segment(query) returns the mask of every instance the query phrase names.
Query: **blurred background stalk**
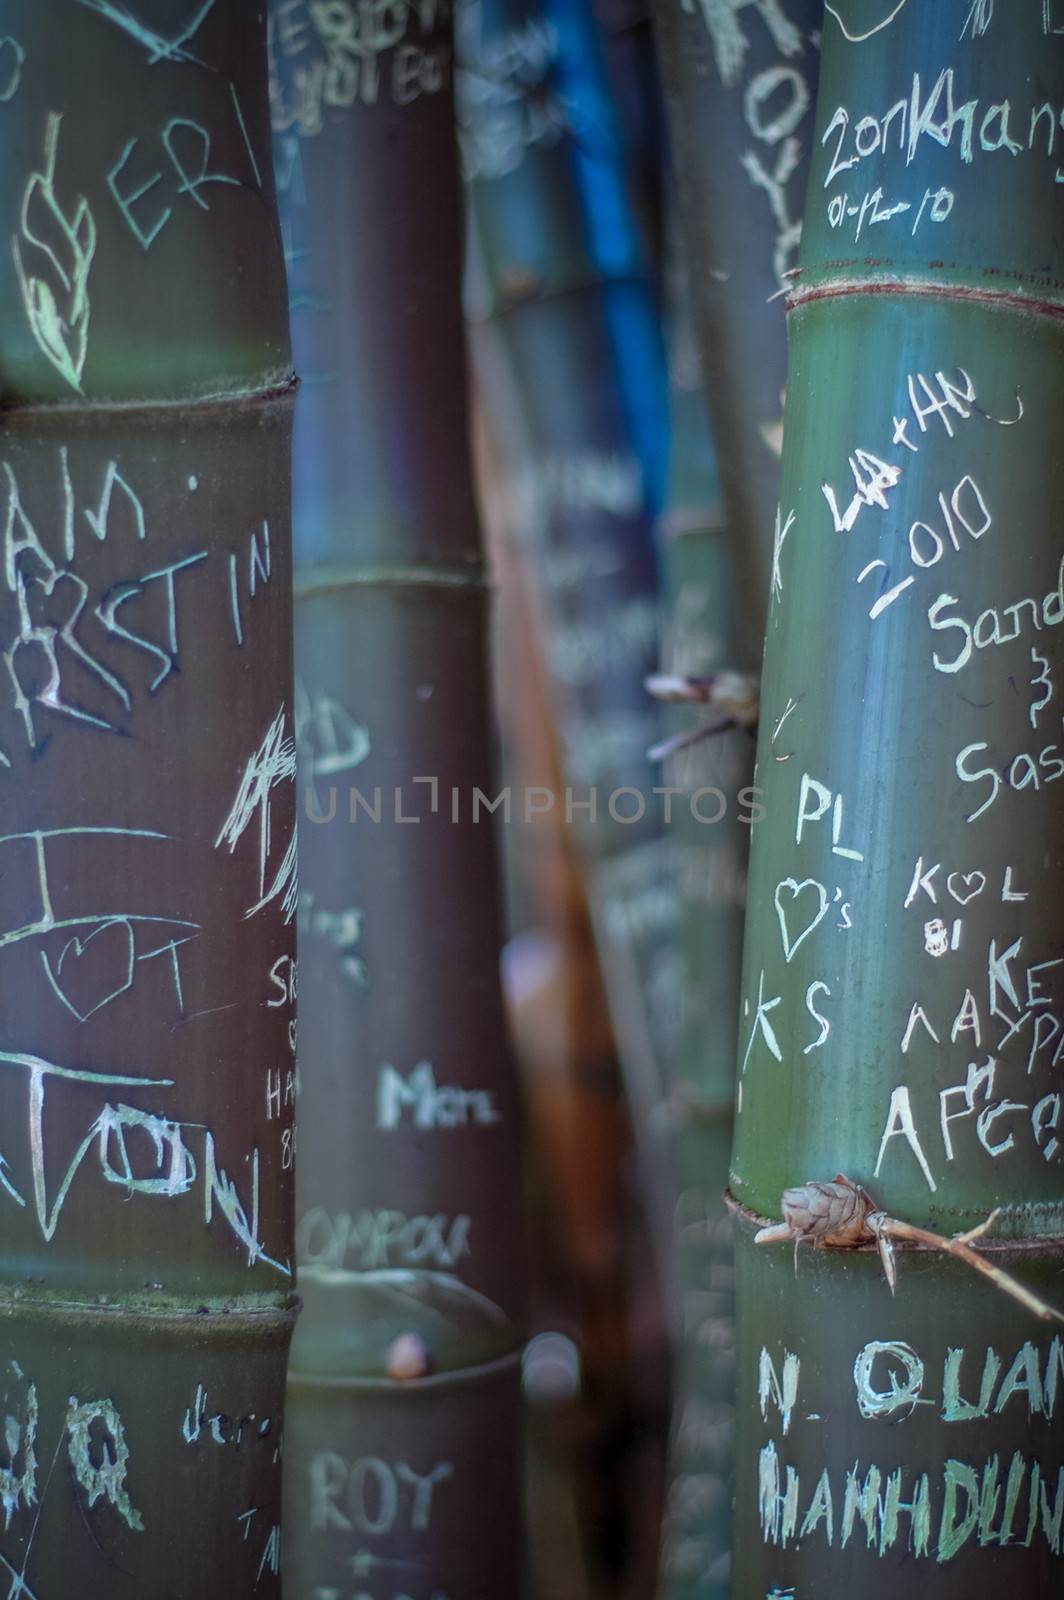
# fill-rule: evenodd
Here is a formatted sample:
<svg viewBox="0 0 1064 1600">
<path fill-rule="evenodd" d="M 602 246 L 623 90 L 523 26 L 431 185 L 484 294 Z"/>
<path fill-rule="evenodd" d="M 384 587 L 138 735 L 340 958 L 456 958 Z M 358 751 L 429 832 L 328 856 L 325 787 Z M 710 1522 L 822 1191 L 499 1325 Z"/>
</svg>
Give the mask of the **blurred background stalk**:
<svg viewBox="0 0 1064 1600">
<path fill-rule="evenodd" d="M 822 4 L 790 0 L 766 6 L 697 4 L 692 0 L 655 0 L 654 19 L 668 119 L 674 211 L 670 284 L 671 466 L 668 506 L 662 524 L 670 604 L 663 666 L 671 674 L 702 679 L 737 668 L 759 671 L 772 569 L 786 362 L 785 324 L 780 294 L 794 264 L 804 199 Z M 675 1217 L 681 1319 L 667 1522 L 663 1545 L 662 1594 L 679 1599 L 728 1594 L 733 1456 L 735 1357 L 732 1228 L 723 1201 L 730 1141 L 748 831 L 762 815 L 749 732 L 727 729 L 725 711 L 699 706 L 674 713 L 675 752 L 670 779 L 684 790 L 674 834 L 683 918 L 685 1020 L 673 1099 L 679 1130 L 680 1197 Z M 728 809 L 713 828 L 699 825 L 689 799 L 707 786 L 727 796 Z M 719 730 L 688 746 L 682 739 L 715 724 Z M 704 797 L 697 815 L 720 803 Z M 706 405 L 716 448 L 706 432 Z"/>
<path fill-rule="evenodd" d="M 665 439 L 663 354 L 652 258 L 652 184 L 644 192 L 642 235 L 633 210 L 632 168 L 642 141 L 620 133 L 604 56 L 641 106 L 653 64 L 647 32 L 623 61 L 609 51 L 586 4 L 540 7 L 478 0 L 458 8 L 460 131 L 471 218 L 466 297 L 477 385 L 500 467 L 488 487 L 491 521 L 504 530 L 506 571 L 520 574 L 544 672 L 550 720 L 557 731 L 558 762 L 545 784 L 515 788 L 515 806 L 556 813 L 586 899 L 635 1139 L 636 1158 L 614 1179 L 625 1209 L 615 1220 L 615 1244 L 630 1281 L 611 1343 L 583 1349 L 584 1495 L 597 1483 L 597 1509 L 586 1516 L 588 1559 L 603 1593 L 645 1593 L 654 1568 L 667 1406 L 667 1336 L 661 1292 L 669 1269 L 672 1171 L 666 1151 L 665 1074 L 678 1023 L 676 894 L 668 876 L 656 770 L 645 754 L 662 724 L 642 680 L 657 664 L 660 595 L 652 526 L 662 491 Z M 596 1072 L 599 1096 L 612 1094 L 612 1069 L 603 1057 Z M 585 1010 L 599 986 L 576 982 Z M 658 177 L 658 151 L 640 169 Z"/>
<path fill-rule="evenodd" d="M 760 668 L 772 575 L 787 362 L 784 310 L 781 297 L 797 261 L 812 136 L 823 0 L 655 0 L 655 21 L 682 229 L 689 268 L 691 301 L 734 553 L 739 602 L 736 663 L 754 672 Z"/>
<path fill-rule="evenodd" d="M 475 0 L 460 8 L 460 113 L 471 222 L 467 296 L 477 377 L 513 487 L 518 531 L 534 582 L 567 790 L 529 803 L 561 807 L 586 864 L 592 918 L 638 1137 L 644 1140 L 662 1092 L 662 1064 L 675 1018 L 675 899 L 663 877 L 662 826 L 651 795 L 655 771 L 645 756 L 659 723 L 641 683 L 656 662 L 659 615 L 653 516 L 660 501 L 664 450 L 664 370 L 656 303 L 632 216 L 614 120 L 591 14 L 576 3 L 543 11 L 506 0 Z M 656 1162 L 645 1173 L 657 1238 L 668 1208 Z"/>
<path fill-rule="evenodd" d="M 725 714 L 705 705 L 673 707 L 669 717 L 673 750 L 665 759 L 664 781 L 675 791 L 669 857 L 679 896 L 682 966 L 680 1048 L 672 1065 L 670 1103 L 676 1154 L 674 1365 L 670 1466 L 662 1544 L 660 1594 L 670 1600 L 727 1595 L 732 1503 L 732 1440 L 735 1360 L 732 1226 L 723 1199 L 730 1151 L 748 828 L 757 811 L 750 784 L 752 743 L 749 728 L 728 728 Z M 666 284 L 670 390 L 670 454 L 666 504 L 658 524 L 667 590 L 662 668 L 673 677 L 705 679 L 734 669 L 736 621 L 732 555 L 705 405 L 700 362 L 694 338 L 681 242 L 674 226 Z"/>
<path fill-rule="evenodd" d="M 552 1600 L 585 1595 L 646 1594 L 657 1547 L 664 1440 L 663 1395 L 666 1356 L 657 1287 L 633 1155 L 632 1131 L 588 908 L 582 859 L 560 806 L 525 821 L 515 816 L 503 831 L 510 877 L 509 939 L 504 964 L 529 1120 L 527 1146 L 533 1243 L 532 1334 L 523 1372 L 529 1419 L 531 1562 L 536 1595 Z M 562 793 L 560 750 L 527 558 L 514 538 L 512 500 L 481 415 L 480 475 L 498 588 L 494 634 L 504 777 L 514 793 L 537 787 Z"/>
</svg>

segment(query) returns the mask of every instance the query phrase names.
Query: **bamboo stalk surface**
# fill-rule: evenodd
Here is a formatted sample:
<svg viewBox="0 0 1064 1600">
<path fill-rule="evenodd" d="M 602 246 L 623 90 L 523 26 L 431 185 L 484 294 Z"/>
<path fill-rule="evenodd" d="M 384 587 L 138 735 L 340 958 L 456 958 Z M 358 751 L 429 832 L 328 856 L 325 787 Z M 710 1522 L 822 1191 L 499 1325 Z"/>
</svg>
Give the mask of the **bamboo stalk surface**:
<svg viewBox="0 0 1064 1600">
<path fill-rule="evenodd" d="M 285 1357 L 292 1321 L 293 1004 L 295 863 L 289 525 L 290 370 L 281 246 L 270 163 L 264 19 L 230 0 L 199 7 L 10 2 L 0 37 L 0 493 L 4 573 L 0 585 L 0 1403 L 2 1415 L 0 1562 L 12 1596 L 280 1594 L 280 1469 Z"/>
<path fill-rule="evenodd" d="M 525 1289 L 515 1081 L 501 1006 L 498 885 L 492 817 L 479 801 L 493 797 L 485 643 L 488 599 L 471 481 L 460 290 L 461 228 L 451 80 L 452 22 L 445 8 L 403 5 L 375 14 L 357 39 L 346 7 L 275 7 L 272 43 L 275 146 L 290 275 L 294 347 L 303 378 L 295 440 L 296 644 L 301 799 L 301 1173 L 297 1193 L 297 1250 L 305 1311 L 290 1370 L 291 1437 L 286 1463 L 287 1570 L 294 1595 L 319 1599 L 518 1595 L 522 1587 L 520 1365 Z"/>
<path fill-rule="evenodd" d="M 911 3 L 829 5 L 800 275 L 790 297 L 791 356 L 777 571 L 770 614 L 759 754 L 767 817 L 753 844 L 733 1187 L 746 1212 L 778 1216 L 782 1189 L 844 1173 L 890 1215 L 949 1236 L 999 1214 L 980 1247 L 1060 1308 L 1062 1208 L 1056 1054 L 1061 1012 L 1061 814 L 1056 794 L 1060 679 L 1061 313 L 1062 212 L 1057 172 L 1064 61 L 1053 8 L 943 7 Z M 741 1227 L 737 1595 L 851 1591 L 886 1597 L 908 1581 L 935 1597 L 980 1594 L 1003 1582 L 1036 1597 L 1059 1588 L 1064 1477 L 1058 1422 L 1060 1334 L 942 1252 L 898 1248 L 893 1297 L 874 1249 L 809 1251 L 752 1244 L 749 1219 Z"/>
</svg>

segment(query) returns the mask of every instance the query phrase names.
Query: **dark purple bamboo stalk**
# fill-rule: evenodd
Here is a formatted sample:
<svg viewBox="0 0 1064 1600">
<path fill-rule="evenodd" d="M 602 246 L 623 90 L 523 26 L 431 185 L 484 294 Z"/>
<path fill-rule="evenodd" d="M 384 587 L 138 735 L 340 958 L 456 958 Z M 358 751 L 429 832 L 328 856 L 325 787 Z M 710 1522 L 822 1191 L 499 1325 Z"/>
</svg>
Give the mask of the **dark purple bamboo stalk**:
<svg viewBox="0 0 1064 1600">
<path fill-rule="evenodd" d="M 291 1224 L 295 864 L 289 529 L 290 371 L 281 246 L 271 181 L 263 19 L 237 1 L 124 7 L 91 0 L 59 6 L 9 0 L 0 39 L 0 752 L 0 1500 L 0 1564 L 13 1597 L 279 1594 L 281 1428 L 285 1356 L 292 1320 Z"/>
<path fill-rule="evenodd" d="M 403 4 L 370 15 L 358 36 L 342 23 L 347 7 L 276 5 L 273 16 L 275 150 L 290 271 L 294 345 L 304 384 L 295 426 L 296 624 L 301 813 L 301 1149 L 297 1241 L 305 1313 L 292 1361 L 286 1482 L 287 1574 L 297 1595 L 482 1599 L 521 1592 L 520 1362 L 525 1286 L 515 1081 L 502 1013 L 499 918 L 485 645 L 488 601 L 471 479 L 460 288 L 461 230 L 451 79 L 451 20 L 441 9 Z"/>
</svg>

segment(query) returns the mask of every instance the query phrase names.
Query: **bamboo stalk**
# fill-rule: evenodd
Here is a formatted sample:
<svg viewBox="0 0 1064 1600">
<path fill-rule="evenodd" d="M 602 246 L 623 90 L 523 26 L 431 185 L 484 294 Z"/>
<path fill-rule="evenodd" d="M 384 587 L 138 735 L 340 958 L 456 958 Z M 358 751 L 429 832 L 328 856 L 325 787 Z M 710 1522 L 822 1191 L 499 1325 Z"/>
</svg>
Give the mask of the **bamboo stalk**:
<svg viewBox="0 0 1064 1600">
<path fill-rule="evenodd" d="M 300 698 L 301 872 L 301 1172 L 297 1196 L 297 1248 L 306 1312 L 290 1371 L 291 1430 L 287 1455 L 288 1574 L 296 1591 L 323 1597 L 521 1593 L 520 1354 L 525 1295 L 514 1079 L 502 1012 L 497 874 L 491 817 L 477 801 L 493 797 L 485 655 L 486 593 L 470 471 L 460 288 L 461 229 L 451 81 L 451 19 L 441 10 L 404 5 L 372 19 L 376 32 L 352 34 L 338 8 L 276 6 L 272 18 L 275 148 L 290 274 L 295 352 L 306 383 L 296 415 L 296 664 Z"/>
<path fill-rule="evenodd" d="M 706 709 L 684 719 L 654 754 L 692 762 L 695 778 L 721 737 L 731 740 L 731 780 L 720 786 L 757 804 L 760 791 L 733 730 L 757 724 L 757 689 L 767 604 L 783 533 L 775 523 L 786 354 L 781 288 L 788 281 L 798 240 L 807 166 L 820 5 L 798 0 L 762 6 L 657 0 L 654 13 L 668 117 L 678 213 L 689 265 L 689 294 L 720 468 L 733 578 L 726 576 L 724 554 L 697 541 L 687 558 L 693 592 L 735 594 L 735 612 L 726 630 L 730 657 L 717 651 L 710 662 L 682 664 L 648 685 L 658 697 Z M 722 1068 L 719 1050 L 733 1040 L 738 1000 L 738 909 L 714 874 L 728 859 L 742 880 L 746 842 L 732 813 L 707 862 L 713 887 L 685 917 L 694 1028 L 689 1031 L 683 1071 L 699 1085 L 701 1110 L 678 1140 L 692 1190 L 678 1212 L 679 1278 L 686 1305 L 682 1393 L 674 1445 L 673 1519 L 666 1533 L 663 1584 L 668 1595 L 721 1594 L 728 1583 L 734 1360 L 731 1229 L 715 1191 L 729 1126 L 720 1106 L 731 1067 Z M 692 838 L 684 854 L 699 862 L 699 846 Z"/>
<path fill-rule="evenodd" d="M 740 1205 L 737 1595 L 832 1591 L 884 1597 L 906 1582 L 933 1596 L 967 1596 L 1003 1581 L 1035 1597 L 1059 1588 L 1064 1466 L 1057 1418 L 1060 1339 L 1043 1308 L 1059 1308 L 1064 1206 L 1057 1147 L 1061 834 L 1054 794 L 1060 551 L 1053 513 L 1061 494 L 1061 206 L 1046 129 L 1064 86 L 1064 64 L 1050 9 L 829 5 L 800 275 L 790 298 L 791 357 L 781 510 L 787 528 L 770 617 L 759 756 L 767 818 L 754 839 L 744 982 L 743 1065 L 732 1182 Z M 754 1247 L 752 1214 L 779 1215 L 782 1192 L 815 1181 L 826 1198 L 836 1172 L 872 1197 L 865 1249 L 799 1251 Z M 876 1245 L 893 1243 L 893 1296 Z M 1034 1298 L 1018 1309 L 1003 1274 Z M 993 1211 L 994 1235 L 971 1240 Z"/>
<path fill-rule="evenodd" d="M 717 466 L 709 434 L 679 241 L 675 237 L 669 278 L 670 470 L 668 500 L 660 522 L 668 606 L 663 673 L 654 684 L 656 694 L 676 701 L 665 780 L 683 796 L 669 840 L 680 899 L 684 971 L 682 1046 L 672 1074 L 671 1106 L 675 1125 L 679 1196 L 674 1221 L 678 1302 L 676 1377 L 668 1504 L 662 1546 L 661 1594 L 675 1600 L 726 1595 L 730 1552 L 735 1348 L 731 1221 L 721 1199 L 730 1151 L 745 879 L 747 823 L 753 813 L 734 805 L 751 774 L 753 743 L 748 729 L 705 735 L 707 725 L 720 728 L 723 714 L 713 705 L 735 650 L 734 582 Z M 713 815 L 710 793 L 726 796 L 732 808 L 711 828 L 698 822 L 698 814 Z"/>
<path fill-rule="evenodd" d="M 667 1358 L 659 1320 L 647 1327 L 647 1298 L 633 1264 L 632 1233 L 646 1231 L 638 1200 L 633 1204 L 632 1133 L 587 904 L 581 860 L 560 807 L 505 829 L 511 883 L 510 938 L 505 965 L 527 1110 L 534 1238 L 533 1337 L 525 1364 L 525 1393 L 530 1409 L 529 1555 L 535 1591 L 565 1597 L 613 1591 L 620 1581 L 636 1595 L 658 1550 L 660 1460 L 665 1438 L 662 1416 L 668 1385 Z M 513 496 L 495 457 L 482 449 L 479 476 L 498 593 L 494 631 L 506 783 L 518 793 L 534 787 L 561 794 L 564 782 L 529 565 L 515 538 Z"/>
<path fill-rule="evenodd" d="M 691 273 L 692 303 L 733 546 L 741 613 L 737 641 L 738 661 L 749 670 L 759 670 L 773 569 L 786 362 L 785 324 L 780 297 L 796 264 L 810 150 L 823 0 L 655 0 L 655 18 L 682 226 Z"/>
<path fill-rule="evenodd" d="M 786 352 L 780 286 L 787 281 L 799 235 L 820 7 L 793 0 L 766 8 L 657 0 L 655 19 L 673 158 L 678 216 L 689 265 L 690 303 L 720 466 L 733 578 L 719 540 L 688 534 L 685 556 L 668 557 L 675 584 L 685 562 L 689 587 L 713 605 L 733 593 L 735 612 L 722 629 L 730 653 L 682 662 L 649 685 L 657 696 L 699 707 L 654 754 L 691 763 L 692 789 L 714 780 L 701 774 L 721 737 L 730 741 L 730 780 L 719 787 L 757 803 L 759 794 L 742 737 L 728 731 L 757 723 L 756 686 L 774 558 L 773 516 L 777 491 Z M 741 907 L 715 873 L 744 881 L 746 840 L 732 812 L 706 860 L 695 837 L 685 842 L 684 857 L 708 873 L 711 886 L 684 916 L 691 1012 L 682 1071 L 696 1084 L 698 1110 L 678 1138 L 689 1191 L 677 1213 L 678 1275 L 684 1302 L 681 1391 L 675 1426 L 670 1522 L 666 1530 L 662 1584 L 668 1595 L 722 1594 L 728 1582 L 734 1393 L 734 1311 L 731 1227 L 716 1193 L 730 1124 L 722 1109 L 734 1055 L 725 1067 L 720 1052 L 733 1044 L 738 1001 L 738 948 Z M 690 440 L 694 419 L 688 419 L 678 441 Z M 694 528 L 700 519 L 686 515 L 679 525 Z"/>
<path fill-rule="evenodd" d="M 471 0 L 460 8 L 460 120 L 470 208 L 471 260 L 466 296 L 477 373 L 518 491 L 521 536 L 536 580 L 554 705 L 561 733 L 566 792 L 547 801 L 564 809 L 585 864 L 593 924 L 641 1154 L 659 1261 L 666 1262 L 672 1200 L 666 1166 L 655 1147 L 668 1053 L 676 1046 L 676 902 L 664 863 L 662 802 L 651 794 L 658 774 L 645 755 L 660 726 L 642 681 L 657 663 L 658 577 L 652 530 L 662 480 L 664 372 L 655 302 L 630 211 L 618 139 L 590 10 L 580 2 L 540 7 L 516 0 Z"/>
<path fill-rule="evenodd" d="M 264 26 L 246 7 L 224 0 L 194 16 L 177 3 L 154 6 L 150 25 L 128 8 L 10 1 L 0 51 L 0 515 L 5 563 L 0 588 L 0 1066 L 0 1390 L 3 1412 L 1 1565 L 12 1595 L 279 1595 L 281 1431 L 285 1356 L 291 1328 L 292 1015 L 294 839 L 289 523 L 290 372 L 281 248 L 270 169 Z"/>
</svg>

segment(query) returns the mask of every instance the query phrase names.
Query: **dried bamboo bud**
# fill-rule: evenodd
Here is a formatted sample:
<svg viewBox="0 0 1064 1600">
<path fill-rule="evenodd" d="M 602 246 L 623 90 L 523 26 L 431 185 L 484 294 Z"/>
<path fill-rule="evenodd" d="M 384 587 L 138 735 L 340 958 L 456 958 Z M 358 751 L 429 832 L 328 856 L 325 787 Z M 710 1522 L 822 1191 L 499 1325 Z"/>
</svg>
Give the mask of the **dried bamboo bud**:
<svg viewBox="0 0 1064 1600">
<path fill-rule="evenodd" d="M 643 682 L 647 692 L 661 702 L 708 706 L 719 715 L 716 720 L 683 731 L 653 745 L 647 752 L 647 759 L 653 762 L 663 761 L 709 737 L 738 728 L 756 730 L 760 711 L 759 680 L 751 675 L 732 670 L 726 670 L 712 675 L 699 677 L 660 673 L 648 675 Z"/>
<path fill-rule="evenodd" d="M 805 1240 L 816 1247 L 851 1247 L 874 1242 L 878 1248 L 887 1283 L 894 1294 L 897 1281 L 894 1240 L 953 1255 L 993 1282 L 995 1286 L 1042 1320 L 1064 1321 L 1064 1314 L 1034 1294 L 1004 1270 L 978 1254 L 971 1242 L 985 1235 L 998 1215 L 996 1209 L 978 1227 L 950 1238 L 905 1222 L 876 1207 L 868 1192 L 840 1173 L 833 1182 L 812 1182 L 784 1191 L 780 1201 L 784 1221 L 761 1228 L 755 1236 L 755 1244 L 794 1241 L 797 1268 L 797 1245 Z"/>
<path fill-rule="evenodd" d="M 760 683 L 758 677 L 733 670 L 727 670 L 706 676 L 689 676 L 659 673 L 648 675 L 645 681 L 646 690 L 657 699 L 669 703 L 707 704 L 724 713 L 739 726 L 756 727 L 760 708 Z"/>
<path fill-rule="evenodd" d="M 833 1182 L 813 1182 L 784 1191 L 780 1206 L 792 1237 L 806 1239 L 818 1246 L 837 1246 L 856 1245 L 869 1239 L 867 1219 L 875 1207 L 865 1190 L 839 1173 Z"/>
</svg>

